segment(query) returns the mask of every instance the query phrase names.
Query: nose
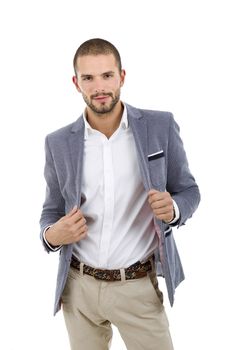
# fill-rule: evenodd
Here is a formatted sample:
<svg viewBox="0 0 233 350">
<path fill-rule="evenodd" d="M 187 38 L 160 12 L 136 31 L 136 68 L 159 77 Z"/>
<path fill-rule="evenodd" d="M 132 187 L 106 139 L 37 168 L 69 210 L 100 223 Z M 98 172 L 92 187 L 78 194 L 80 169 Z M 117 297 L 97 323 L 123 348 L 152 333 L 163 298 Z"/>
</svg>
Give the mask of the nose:
<svg viewBox="0 0 233 350">
<path fill-rule="evenodd" d="M 103 80 L 100 78 L 96 78 L 94 88 L 94 92 L 97 93 L 101 93 L 105 92 L 105 89 Z"/>
</svg>

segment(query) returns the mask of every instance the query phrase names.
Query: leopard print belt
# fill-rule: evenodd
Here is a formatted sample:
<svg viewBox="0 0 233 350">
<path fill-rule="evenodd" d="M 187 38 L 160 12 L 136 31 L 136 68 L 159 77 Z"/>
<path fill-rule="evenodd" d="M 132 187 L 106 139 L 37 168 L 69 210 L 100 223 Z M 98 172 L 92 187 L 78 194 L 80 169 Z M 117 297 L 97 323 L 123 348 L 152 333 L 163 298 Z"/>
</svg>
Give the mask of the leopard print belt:
<svg viewBox="0 0 233 350">
<path fill-rule="evenodd" d="M 94 268 L 90 266 L 84 264 L 83 267 L 83 273 L 92 276 L 96 279 L 110 282 L 113 281 L 120 281 L 121 279 L 121 273 L 120 269 L 115 269 L 111 270 L 105 269 Z M 148 272 L 152 271 L 152 263 L 153 257 L 150 257 L 146 262 L 142 263 L 139 261 L 135 263 L 127 268 L 124 269 L 125 275 L 125 279 L 128 280 L 141 278 L 146 276 Z M 76 257 L 72 256 L 71 263 L 70 265 L 80 271 L 80 262 Z"/>
</svg>

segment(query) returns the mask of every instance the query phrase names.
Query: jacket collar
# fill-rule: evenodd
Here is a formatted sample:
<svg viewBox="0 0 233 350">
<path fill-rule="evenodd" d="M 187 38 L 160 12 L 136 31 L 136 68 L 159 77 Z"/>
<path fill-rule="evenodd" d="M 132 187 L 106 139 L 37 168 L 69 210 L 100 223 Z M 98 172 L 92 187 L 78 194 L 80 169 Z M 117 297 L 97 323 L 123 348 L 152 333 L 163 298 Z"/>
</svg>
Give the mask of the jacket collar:
<svg viewBox="0 0 233 350">
<path fill-rule="evenodd" d="M 130 119 L 131 121 L 134 119 L 139 119 L 143 118 L 143 116 L 141 112 L 136 108 L 126 103 L 124 103 L 125 107 L 126 107 L 127 111 L 128 122 L 130 123 Z M 74 133 L 75 133 L 85 127 L 85 124 L 83 118 L 83 113 L 73 124 L 72 129 L 71 127 L 71 132 Z"/>
</svg>

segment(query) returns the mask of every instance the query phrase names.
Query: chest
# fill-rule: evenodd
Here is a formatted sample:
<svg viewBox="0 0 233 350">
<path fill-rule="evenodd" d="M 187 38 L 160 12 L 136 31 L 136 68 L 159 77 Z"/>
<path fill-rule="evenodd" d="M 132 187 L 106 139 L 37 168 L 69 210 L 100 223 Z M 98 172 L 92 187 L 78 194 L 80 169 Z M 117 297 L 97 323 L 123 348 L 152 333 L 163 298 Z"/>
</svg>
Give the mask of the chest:
<svg viewBox="0 0 233 350">
<path fill-rule="evenodd" d="M 137 186 L 140 181 L 141 183 L 141 177 L 136 147 L 132 133 L 125 131 L 115 137 L 108 139 L 97 134 L 96 137 L 88 138 L 84 143 L 83 167 L 82 180 L 82 186 L 95 188 L 98 187 L 103 187 L 107 182 L 114 186 L 119 186 L 126 183 L 130 186 Z"/>
</svg>

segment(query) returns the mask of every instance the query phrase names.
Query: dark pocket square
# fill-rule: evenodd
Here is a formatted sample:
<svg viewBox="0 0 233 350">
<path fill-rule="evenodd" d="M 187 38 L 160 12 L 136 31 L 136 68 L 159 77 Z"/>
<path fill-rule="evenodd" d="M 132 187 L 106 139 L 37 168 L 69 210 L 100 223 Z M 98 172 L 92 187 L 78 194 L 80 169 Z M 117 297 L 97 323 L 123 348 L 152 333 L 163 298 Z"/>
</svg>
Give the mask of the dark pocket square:
<svg viewBox="0 0 233 350">
<path fill-rule="evenodd" d="M 155 153 L 151 154 L 146 157 L 148 157 L 148 161 L 151 161 L 159 158 L 164 157 L 164 153 L 162 149 L 161 151 L 159 151 Z"/>
</svg>

